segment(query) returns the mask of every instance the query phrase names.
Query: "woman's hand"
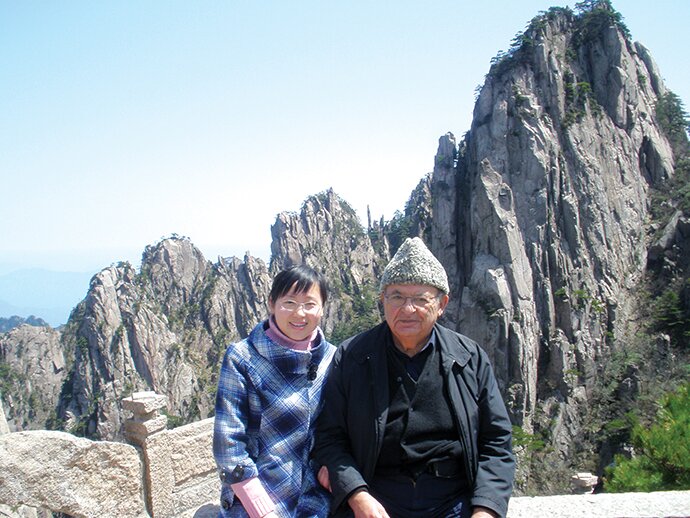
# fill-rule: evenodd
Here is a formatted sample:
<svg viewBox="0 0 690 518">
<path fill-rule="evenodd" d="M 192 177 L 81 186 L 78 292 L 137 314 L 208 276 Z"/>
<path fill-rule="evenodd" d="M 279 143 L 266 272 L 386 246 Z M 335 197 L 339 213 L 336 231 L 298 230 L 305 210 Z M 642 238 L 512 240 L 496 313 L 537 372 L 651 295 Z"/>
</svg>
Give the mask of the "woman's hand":
<svg viewBox="0 0 690 518">
<path fill-rule="evenodd" d="M 330 492 L 332 492 L 330 483 L 329 474 L 328 470 L 326 466 L 322 466 L 319 470 L 317 474 L 317 478 L 320 484 L 326 489 Z"/>
<path fill-rule="evenodd" d="M 474 518 L 498 518 L 499 515 L 490 509 L 483 507 L 478 506 L 473 508 L 473 511 L 471 517 Z"/>
</svg>

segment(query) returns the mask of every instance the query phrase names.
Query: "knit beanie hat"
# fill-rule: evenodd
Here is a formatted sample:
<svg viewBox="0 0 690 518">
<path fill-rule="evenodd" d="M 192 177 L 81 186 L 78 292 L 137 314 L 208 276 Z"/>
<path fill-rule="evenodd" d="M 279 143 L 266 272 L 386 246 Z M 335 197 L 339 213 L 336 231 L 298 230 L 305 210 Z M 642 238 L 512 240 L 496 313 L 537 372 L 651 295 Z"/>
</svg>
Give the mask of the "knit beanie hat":
<svg viewBox="0 0 690 518">
<path fill-rule="evenodd" d="M 383 292 L 386 286 L 393 284 L 416 284 L 432 286 L 437 288 L 447 294 L 449 293 L 449 286 L 446 272 L 441 264 L 419 237 L 406 239 L 384 270 L 379 290 Z"/>
</svg>

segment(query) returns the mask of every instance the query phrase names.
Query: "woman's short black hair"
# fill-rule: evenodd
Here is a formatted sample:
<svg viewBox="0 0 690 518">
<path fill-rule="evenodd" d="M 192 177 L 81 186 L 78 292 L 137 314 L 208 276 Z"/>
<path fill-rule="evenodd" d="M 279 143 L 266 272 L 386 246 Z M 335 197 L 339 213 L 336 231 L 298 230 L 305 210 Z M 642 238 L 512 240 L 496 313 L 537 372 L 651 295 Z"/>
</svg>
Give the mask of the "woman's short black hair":
<svg viewBox="0 0 690 518">
<path fill-rule="evenodd" d="M 314 285 L 318 286 L 321 294 L 322 304 L 325 304 L 328 297 L 328 285 L 326 279 L 321 273 L 306 265 L 296 265 L 288 268 L 278 273 L 274 279 L 269 297 L 272 302 L 294 290 L 295 293 L 303 293 L 309 291 Z"/>
</svg>

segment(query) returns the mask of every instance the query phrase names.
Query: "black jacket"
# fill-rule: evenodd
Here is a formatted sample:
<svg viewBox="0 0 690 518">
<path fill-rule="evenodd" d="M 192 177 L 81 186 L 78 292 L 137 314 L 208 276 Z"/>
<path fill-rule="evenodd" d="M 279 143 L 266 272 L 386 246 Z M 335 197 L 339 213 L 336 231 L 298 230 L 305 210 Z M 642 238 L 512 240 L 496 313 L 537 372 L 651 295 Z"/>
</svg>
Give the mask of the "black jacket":
<svg viewBox="0 0 690 518">
<path fill-rule="evenodd" d="M 346 498 L 354 489 L 366 485 L 373 477 L 383 438 L 389 402 L 385 346 L 388 327 L 385 322 L 347 340 L 336 351 L 323 393 L 324 407 L 317 421 L 316 438 L 313 454 L 317 462 L 328 467 L 333 495 L 332 510 L 335 516 L 344 516 L 348 509 Z M 515 466 L 511 445 L 511 425 L 487 355 L 475 342 L 436 323 L 436 337 L 440 344 L 441 360 L 458 433 L 463 446 L 466 472 L 472 488 L 471 505 L 488 507 L 505 517 L 512 488 Z"/>
</svg>

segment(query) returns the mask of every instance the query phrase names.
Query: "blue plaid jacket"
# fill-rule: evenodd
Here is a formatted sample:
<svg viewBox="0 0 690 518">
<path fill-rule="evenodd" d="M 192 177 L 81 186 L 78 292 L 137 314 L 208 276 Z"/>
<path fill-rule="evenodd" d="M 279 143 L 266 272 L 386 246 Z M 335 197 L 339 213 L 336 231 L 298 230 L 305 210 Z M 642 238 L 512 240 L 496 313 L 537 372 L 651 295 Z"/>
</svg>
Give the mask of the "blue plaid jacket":
<svg viewBox="0 0 690 518">
<path fill-rule="evenodd" d="M 249 516 L 239 502 L 235 500 L 230 484 L 252 477 L 258 476 L 276 506 L 275 513 L 280 517 L 324 517 L 328 514 L 330 495 L 316 480 L 316 466 L 310 465 L 309 456 L 313 443 L 314 421 L 320 409 L 321 390 L 336 347 L 326 341 L 319 329 L 320 343 L 309 351 L 293 350 L 272 342 L 265 334 L 266 321 L 255 327 L 247 338 L 228 347 L 223 360 L 216 399 L 213 449 L 222 482 L 220 516 L 224 518 Z"/>
</svg>

